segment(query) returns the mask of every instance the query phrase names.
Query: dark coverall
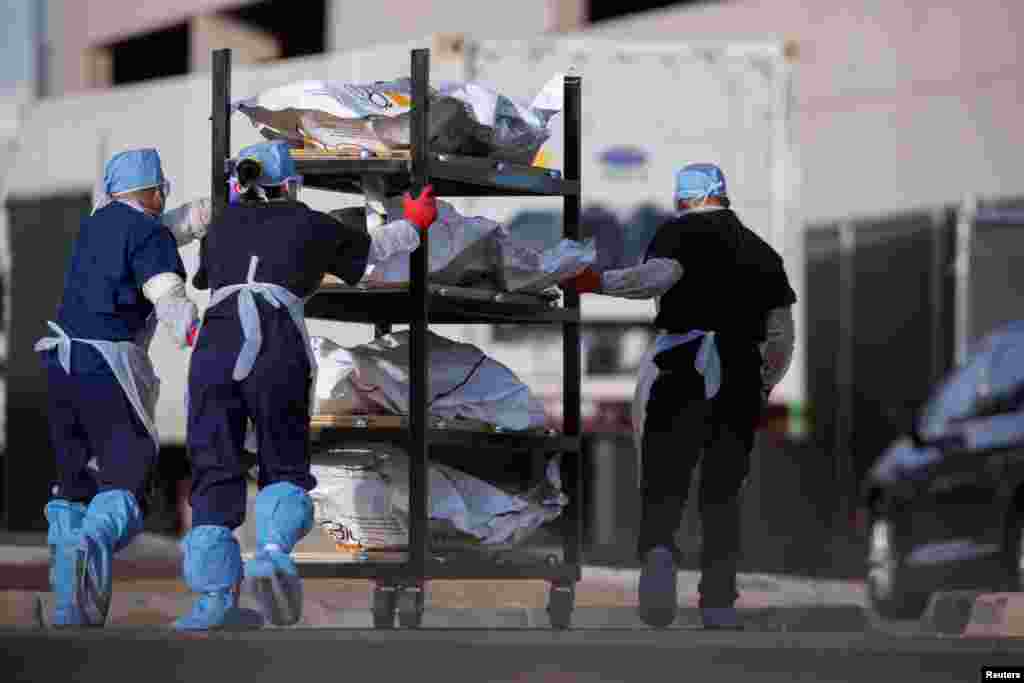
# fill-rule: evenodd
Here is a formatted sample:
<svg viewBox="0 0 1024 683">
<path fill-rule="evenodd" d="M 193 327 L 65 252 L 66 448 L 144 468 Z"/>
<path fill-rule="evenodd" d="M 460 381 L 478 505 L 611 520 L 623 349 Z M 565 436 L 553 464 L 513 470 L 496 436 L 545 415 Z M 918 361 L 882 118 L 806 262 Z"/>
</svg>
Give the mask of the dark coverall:
<svg viewBox="0 0 1024 683">
<path fill-rule="evenodd" d="M 683 267 L 683 277 L 662 296 L 654 326 L 669 333 L 683 334 L 693 330 L 714 331 L 723 373 L 720 389 L 712 399 L 706 399 L 704 377 L 694 368 L 701 338 L 656 354 L 654 361 L 659 370 L 648 399 L 642 444 L 642 524 L 637 546 L 641 558 L 657 545 L 671 549 L 679 563 L 679 551 L 673 538 L 681 521 L 694 466 L 701 460 L 700 499 L 702 533 L 700 607 L 730 607 L 737 600 L 736 577 L 740 546 L 740 493 L 749 472 L 754 436 L 764 404 L 759 344 L 765 340 L 767 314 L 772 309 L 792 305 L 796 300 L 778 252 L 742 224 L 732 210 L 687 213 L 666 223 L 657 231 L 644 259 L 675 259 Z"/>
<path fill-rule="evenodd" d="M 194 526 L 213 525 L 237 528 L 244 521 L 248 464 L 243 451 L 248 419 L 253 421 L 259 441 L 259 488 L 287 481 L 308 491 L 314 488 L 317 480 L 310 474 L 309 427 L 311 368 L 302 335 L 285 307 L 276 307 L 256 295 L 263 344 L 250 374 L 240 382 L 231 376 L 244 341 L 237 292 L 207 311 L 192 356 L 189 378 L 188 446 L 193 472 L 191 500 Z M 327 271 L 353 285 L 363 277 L 372 241 L 365 228 L 353 227 L 295 201 L 247 202 L 227 208 L 211 228 L 202 245 L 199 268 L 192 282 L 197 289 L 215 289 L 246 282 L 252 256 L 259 257 L 254 281 L 280 285 L 304 300 L 315 292 Z"/>
<path fill-rule="evenodd" d="M 61 367 L 56 349 L 44 352 L 41 357 L 47 372 L 50 436 L 56 456 L 57 480 L 50 488 L 51 497 L 87 504 L 98 493 L 113 490 L 130 491 L 145 512 L 147 490 L 157 462 L 158 449 L 103 356 L 87 343 L 71 343 L 70 374 Z M 187 277 L 174 236 L 159 220 L 120 202 L 113 202 L 82 220 L 69 265 L 56 321 L 69 337 L 117 342 L 134 341 L 144 330 L 155 306 L 143 294 L 142 284 L 160 273 L 175 273 L 183 280 Z M 94 456 L 99 470 L 86 466 Z"/>
</svg>

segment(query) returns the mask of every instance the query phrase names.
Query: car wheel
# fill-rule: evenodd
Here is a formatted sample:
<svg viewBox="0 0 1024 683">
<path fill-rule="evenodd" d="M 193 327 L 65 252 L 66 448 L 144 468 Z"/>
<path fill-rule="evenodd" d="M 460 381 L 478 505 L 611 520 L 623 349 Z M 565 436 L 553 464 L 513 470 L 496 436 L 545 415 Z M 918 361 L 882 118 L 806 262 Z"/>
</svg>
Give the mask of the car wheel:
<svg viewBox="0 0 1024 683">
<path fill-rule="evenodd" d="M 930 597 L 930 593 L 909 590 L 906 584 L 906 577 L 900 566 L 899 557 L 893 545 L 891 522 L 883 517 L 876 517 L 872 521 L 869 531 L 868 573 L 866 586 L 869 609 L 883 619 L 918 619 L 926 608 Z"/>
</svg>

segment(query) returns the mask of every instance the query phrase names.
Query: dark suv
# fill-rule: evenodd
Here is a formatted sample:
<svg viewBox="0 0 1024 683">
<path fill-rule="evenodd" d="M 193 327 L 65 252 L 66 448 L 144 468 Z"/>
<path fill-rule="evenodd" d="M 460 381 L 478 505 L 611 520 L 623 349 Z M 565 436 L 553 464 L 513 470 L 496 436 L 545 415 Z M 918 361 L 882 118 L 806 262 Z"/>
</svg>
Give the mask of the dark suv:
<svg viewBox="0 0 1024 683">
<path fill-rule="evenodd" d="M 911 434 L 894 442 L 883 454 L 866 478 L 865 497 L 867 518 L 868 564 L 867 588 L 870 607 L 884 618 L 916 618 L 923 612 L 932 593 L 939 590 L 973 590 L 1014 591 L 1020 588 L 1024 515 L 1024 321 L 1016 321 L 985 338 L 964 365 L 957 369 L 929 400 Z"/>
</svg>

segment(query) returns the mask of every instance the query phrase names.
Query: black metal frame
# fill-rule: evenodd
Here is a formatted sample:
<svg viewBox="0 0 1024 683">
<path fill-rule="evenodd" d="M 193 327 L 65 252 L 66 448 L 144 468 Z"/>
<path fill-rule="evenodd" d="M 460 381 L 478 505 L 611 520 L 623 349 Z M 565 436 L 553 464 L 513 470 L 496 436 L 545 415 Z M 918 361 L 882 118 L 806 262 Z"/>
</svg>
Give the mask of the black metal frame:
<svg viewBox="0 0 1024 683">
<path fill-rule="evenodd" d="M 300 562 L 302 576 L 371 579 L 389 588 L 413 586 L 415 591 L 430 579 L 542 579 L 552 583 L 552 623 L 558 627 L 567 626 L 566 595 L 570 612 L 573 586 L 581 577 L 583 513 L 582 458 L 580 446 L 581 414 L 581 367 L 579 295 L 566 291 L 561 308 L 540 297 L 507 294 L 499 300 L 476 297 L 463 290 L 427 284 L 428 233 L 424 233 L 423 243 L 411 256 L 411 283 L 406 291 L 361 291 L 357 288 L 327 287 L 308 302 L 307 316 L 375 324 L 376 334 L 387 333 L 393 323 L 410 323 L 410 412 L 407 430 L 330 429 L 320 432 L 319 443 L 349 440 L 405 443 L 410 460 L 410 539 L 406 562 Z M 428 528 L 428 451 L 433 447 L 452 446 L 566 454 L 564 470 L 570 502 L 564 517 L 563 562 L 524 563 L 469 561 L 441 562 L 432 558 Z M 563 326 L 563 434 L 474 433 L 430 428 L 426 392 L 429 383 L 426 341 L 430 322 L 556 324 Z M 365 174 L 384 176 L 395 194 L 432 184 L 438 196 L 560 196 L 564 197 L 563 231 L 566 238 L 579 239 L 581 149 L 580 145 L 581 79 L 577 76 L 566 76 L 564 87 L 564 137 L 565 163 L 563 173 L 497 161 L 430 154 L 427 145 L 429 50 L 419 49 L 411 53 L 412 99 L 410 160 L 296 160 L 297 168 L 307 187 L 362 194 L 361 179 Z M 216 50 L 213 56 L 213 194 L 216 210 L 226 205 L 230 120 L 230 50 Z"/>
</svg>

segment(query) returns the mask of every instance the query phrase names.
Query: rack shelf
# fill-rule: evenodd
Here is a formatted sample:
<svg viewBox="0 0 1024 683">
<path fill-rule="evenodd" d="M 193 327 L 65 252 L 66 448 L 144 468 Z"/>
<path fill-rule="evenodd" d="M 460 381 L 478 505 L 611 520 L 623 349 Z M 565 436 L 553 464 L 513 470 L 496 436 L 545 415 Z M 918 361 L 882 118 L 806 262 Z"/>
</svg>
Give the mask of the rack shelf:
<svg viewBox="0 0 1024 683">
<path fill-rule="evenodd" d="M 482 450 L 519 451 L 573 452 L 579 450 L 580 438 L 555 433 L 483 432 L 465 430 L 432 428 L 428 430 L 429 447 L 433 448 L 447 446 Z M 323 427 L 313 439 L 317 446 L 327 448 L 333 445 L 356 442 L 377 443 L 405 443 L 409 440 L 408 429 L 396 428 Z"/>
<path fill-rule="evenodd" d="M 563 179 L 559 171 L 521 165 L 490 159 L 480 159 L 432 153 L 427 159 L 426 172 L 438 196 L 458 197 L 511 196 L 579 196 L 580 182 Z M 398 193 L 410 187 L 413 174 L 413 159 L 352 159 L 347 157 L 334 159 L 322 154 L 314 158 L 298 153 L 294 155 L 297 169 L 307 187 L 345 193 L 362 194 L 362 178 L 366 175 L 383 176 L 392 192 Z"/>
<path fill-rule="evenodd" d="M 543 324 L 579 321 L 579 311 L 558 306 L 557 300 L 548 297 L 442 285 L 429 284 L 428 312 L 430 323 L 443 324 L 466 323 L 492 323 Z M 408 323 L 413 319 L 416 302 L 409 288 L 350 287 L 338 284 L 326 284 L 311 298 L 306 307 L 307 318 L 342 319 L 349 322 L 398 324 Z"/>
<path fill-rule="evenodd" d="M 394 562 L 356 561 L 343 555 L 297 559 L 302 576 L 314 578 L 358 578 L 376 581 L 373 599 L 374 624 L 385 629 L 393 627 L 396 608 L 403 626 L 417 627 L 423 612 L 422 584 L 432 579 L 531 579 L 551 582 L 549 610 L 553 628 L 569 627 L 575 583 L 581 578 L 582 500 L 582 462 L 580 452 L 580 397 L 581 367 L 579 296 L 565 291 L 561 305 L 552 297 L 427 283 L 429 230 L 410 259 L 411 282 L 406 287 L 388 288 L 326 284 L 306 304 L 306 317 L 374 324 L 378 334 L 389 332 L 392 324 L 410 324 L 410 412 L 395 425 L 348 424 L 311 426 L 311 439 L 320 447 L 357 442 L 401 443 L 409 457 L 409 540 L 407 552 L 397 554 Z M 428 454 L 444 447 L 566 454 L 563 476 L 570 502 L 560 521 L 563 529 L 563 554 L 540 562 L 509 559 L 490 561 L 483 557 L 439 558 L 431 549 L 428 508 Z M 556 324 L 563 329 L 563 432 L 502 432 L 437 425 L 428 414 L 427 330 L 430 324 L 479 323 Z M 429 153 L 427 144 L 429 50 L 411 51 L 412 98 L 410 147 L 375 158 L 360 153 L 296 150 L 292 154 L 306 187 L 360 195 L 369 176 L 391 196 L 432 184 L 438 197 L 562 196 L 564 237 L 579 240 L 580 190 L 580 78 L 567 76 L 564 86 L 564 167 L 562 172 L 488 159 Z M 212 183 L 215 216 L 228 202 L 227 172 L 230 155 L 230 49 L 213 52 Z"/>
</svg>

